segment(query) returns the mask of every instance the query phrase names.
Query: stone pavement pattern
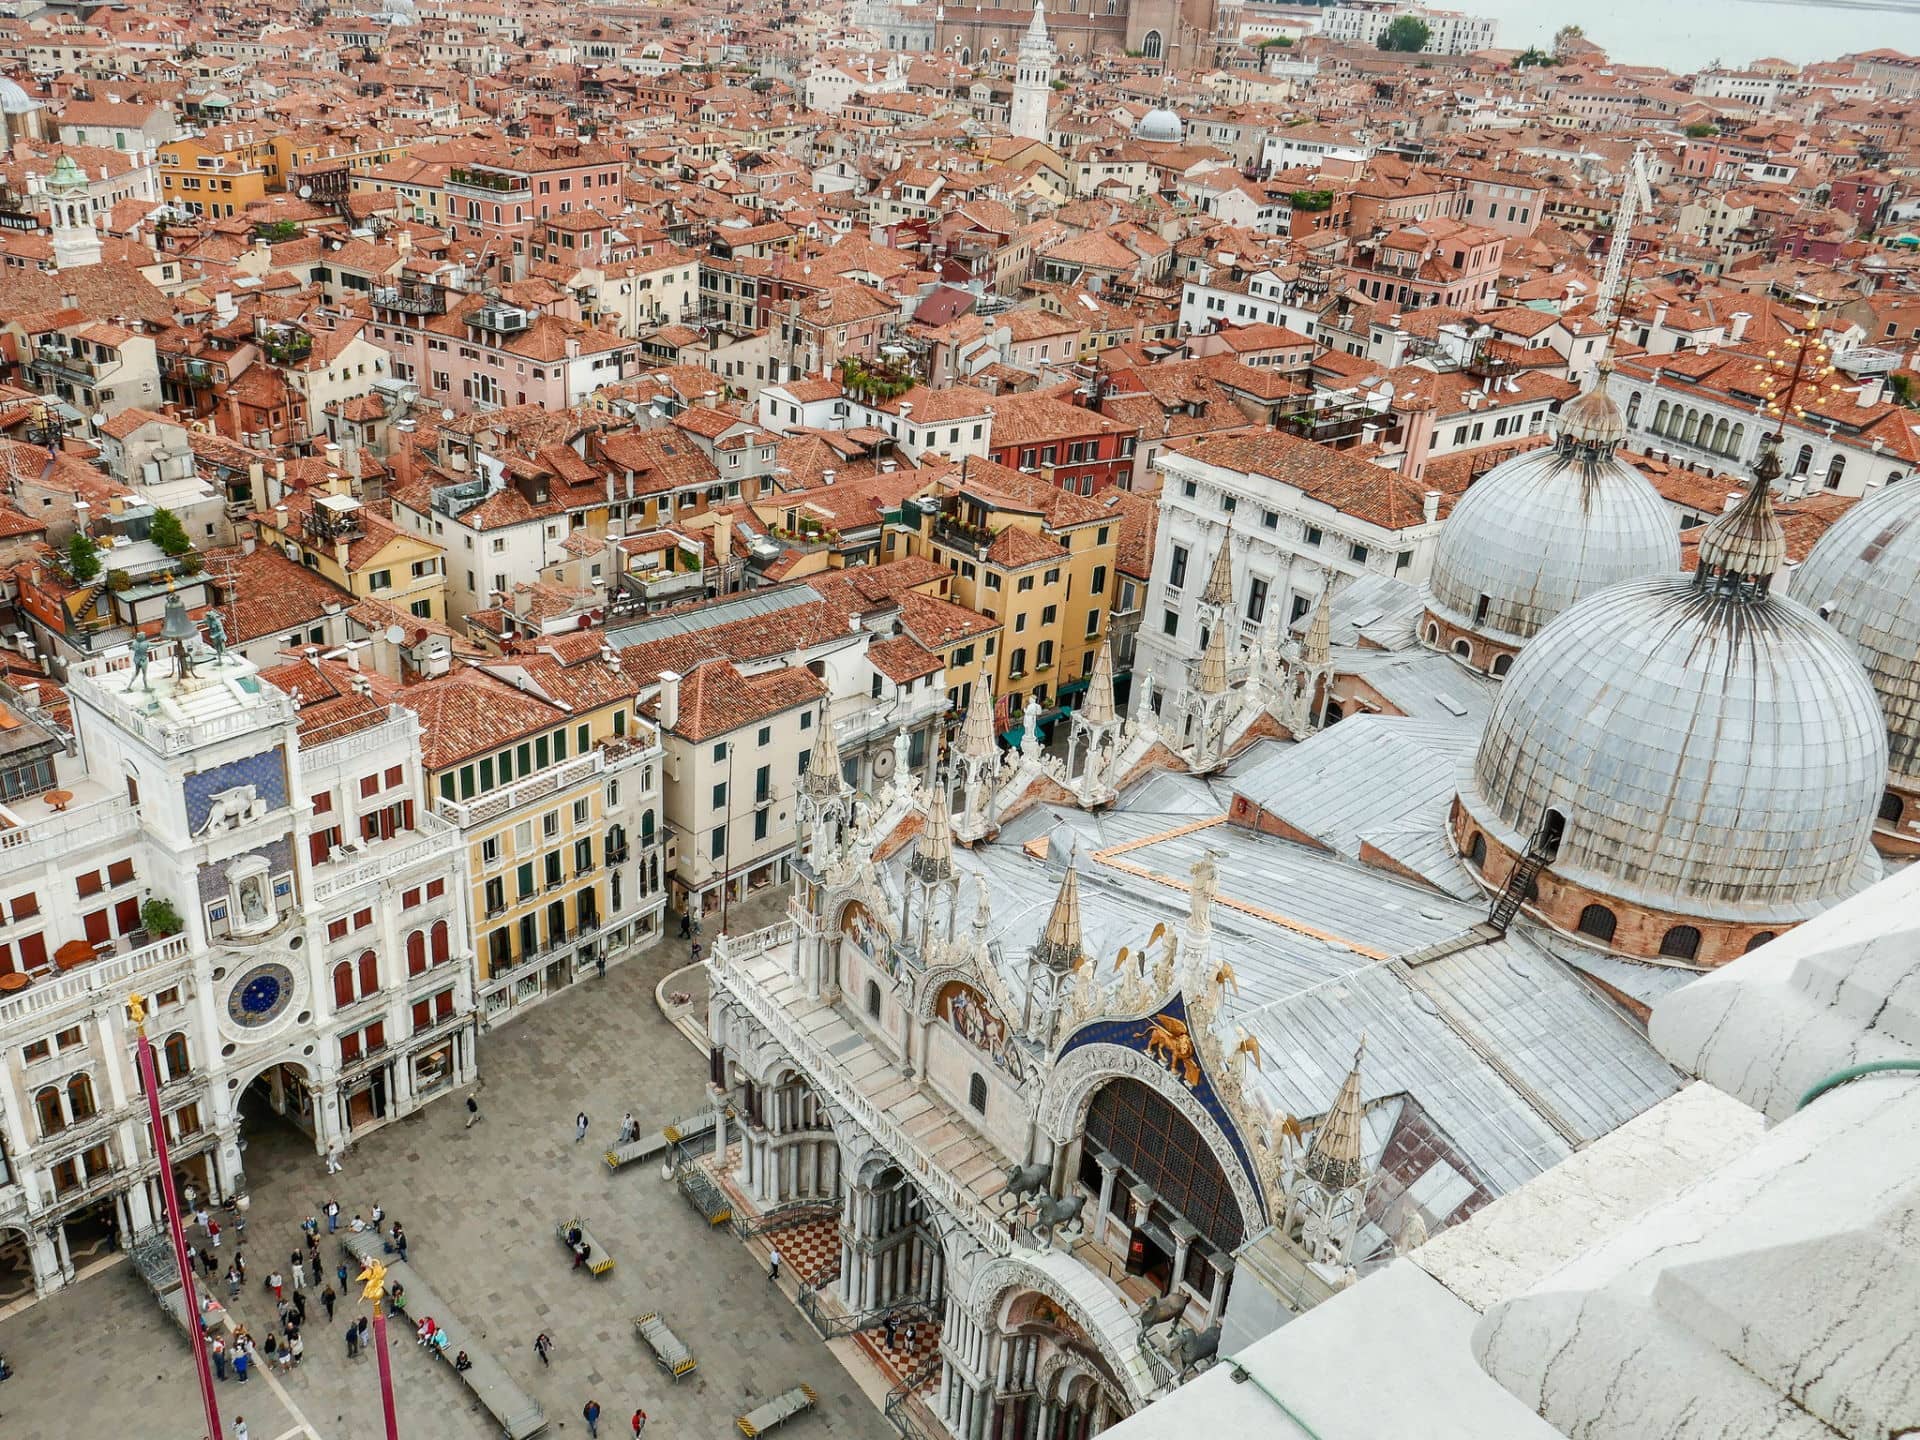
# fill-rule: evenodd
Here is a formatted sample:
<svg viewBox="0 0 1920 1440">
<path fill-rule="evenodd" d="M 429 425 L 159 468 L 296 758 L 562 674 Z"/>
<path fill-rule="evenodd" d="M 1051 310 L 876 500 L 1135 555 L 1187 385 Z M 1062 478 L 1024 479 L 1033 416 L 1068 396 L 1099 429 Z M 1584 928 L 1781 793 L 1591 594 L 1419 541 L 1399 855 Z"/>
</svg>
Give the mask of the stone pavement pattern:
<svg viewBox="0 0 1920 1440">
<path fill-rule="evenodd" d="M 881 1440 L 893 1431 L 785 1297 L 771 1292 L 755 1259 L 727 1232 L 712 1233 L 650 1165 L 610 1174 L 601 1159 L 627 1109 L 648 1129 L 703 1108 L 705 1068 L 700 1056 L 660 1015 L 651 993 L 660 976 L 686 959 L 685 942 L 667 942 L 578 985 L 481 1041 L 482 1121 L 468 1131 L 459 1099 L 447 1098 L 361 1142 L 335 1177 L 290 1129 L 256 1128 L 246 1157 L 253 1202 L 243 1246 L 250 1272 L 236 1314 L 261 1339 L 274 1315 L 263 1277 L 301 1242 L 297 1222 L 333 1193 L 347 1219 L 379 1203 L 408 1230 L 411 1263 L 545 1408 L 555 1436 L 585 1436 L 581 1408 L 590 1394 L 603 1405 L 602 1437 L 623 1440 L 635 1404 L 650 1412 L 649 1437 L 730 1436 L 735 1414 L 804 1380 L 820 1394 L 818 1413 L 792 1422 L 792 1433 Z M 0 1387 L 0 1431 L 10 1440 L 73 1440 L 96 1436 L 199 1440 L 204 1431 L 187 1347 L 123 1264 L 0 1323 L 0 1349 L 19 1372 Z M 278 1382 L 298 1416 L 260 1379 L 220 1386 L 225 1423 L 244 1413 L 252 1440 L 310 1433 L 317 1440 L 377 1440 L 382 1435 L 374 1360 L 346 1361 L 341 1319 L 328 1323 L 311 1287 L 305 1364 Z M 401 1433 L 408 1440 L 481 1440 L 495 1431 L 445 1367 L 428 1360 L 399 1321 L 390 1337 Z M 700 1368 L 675 1386 L 653 1363 L 630 1320 L 656 1308 L 696 1353 Z M 615 1257 L 615 1270 L 598 1280 L 573 1271 L 552 1232 L 554 1219 L 577 1208 Z M 556 1341 L 551 1368 L 543 1370 L 530 1342 L 544 1328 Z M 736 930 L 767 922 L 759 906 L 735 908 Z M 574 1144 L 573 1119 L 583 1107 L 593 1120 L 587 1142 Z M 322 1256 L 330 1274 L 340 1250 L 322 1234 Z M 230 1228 L 219 1258 L 223 1268 L 235 1245 Z"/>
</svg>

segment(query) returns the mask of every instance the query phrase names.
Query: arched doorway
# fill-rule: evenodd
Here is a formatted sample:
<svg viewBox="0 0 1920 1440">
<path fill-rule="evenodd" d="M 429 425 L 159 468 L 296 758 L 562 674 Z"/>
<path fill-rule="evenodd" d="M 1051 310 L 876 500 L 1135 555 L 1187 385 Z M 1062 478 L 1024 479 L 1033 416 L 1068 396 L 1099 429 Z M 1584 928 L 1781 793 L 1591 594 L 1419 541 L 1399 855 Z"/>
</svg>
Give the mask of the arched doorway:
<svg viewBox="0 0 1920 1440">
<path fill-rule="evenodd" d="M 29 1237 L 23 1229 L 0 1229 L 0 1311 L 35 1296 L 36 1289 Z"/>
<path fill-rule="evenodd" d="M 313 1155 L 322 1148 L 321 1137 L 332 1131 L 319 1112 L 321 1101 L 314 1074 L 301 1062 L 289 1061 L 266 1066 L 247 1080 L 235 1085 L 231 1112 L 241 1174 L 233 1178 L 228 1190 L 251 1189 L 258 1180 L 299 1170 L 311 1164 Z"/>
</svg>

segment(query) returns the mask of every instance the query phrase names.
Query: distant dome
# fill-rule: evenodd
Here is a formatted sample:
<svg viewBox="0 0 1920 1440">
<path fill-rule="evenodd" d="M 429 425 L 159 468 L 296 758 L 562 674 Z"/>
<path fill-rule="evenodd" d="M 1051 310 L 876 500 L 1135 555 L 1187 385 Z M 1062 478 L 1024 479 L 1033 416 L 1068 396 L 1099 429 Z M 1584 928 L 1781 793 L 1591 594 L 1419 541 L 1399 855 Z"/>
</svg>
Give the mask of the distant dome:
<svg viewBox="0 0 1920 1440">
<path fill-rule="evenodd" d="M 1184 137 L 1184 121 L 1172 110 L 1156 108 L 1148 112 L 1137 121 L 1132 132 L 1133 138 L 1142 141 L 1179 143 Z"/>
<path fill-rule="evenodd" d="M 1485 866 L 1488 843 L 1515 855 L 1552 814 L 1560 828 L 1535 907 L 1563 929 L 1583 932 L 1624 952 L 1717 963 L 1738 954 L 1755 936 L 1808 919 L 1878 876 L 1868 840 L 1885 779 L 1886 743 L 1877 699 L 1851 647 L 1800 603 L 1769 592 L 1770 572 L 1740 566 L 1771 563 L 1771 548 L 1754 537 L 1780 533 L 1764 480 L 1746 503 L 1718 519 L 1702 545 L 1702 571 L 1633 579 L 1580 602 L 1543 629 L 1514 664 L 1462 786 L 1455 821 L 1462 847 L 1490 885 L 1505 879 Z M 1675 929 L 1691 934 L 1677 949 L 1665 946 Z"/>
<path fill-rule="evenodd" d="M 1884 713 L 1889 747 L 1889 791 L 1906 791 L 1905 798 L 1890 793 L 1881 819 L 1892 826 L 1920 815 L 1914 804 L 1920 799 L 1920 483 L 1909 481 L 1893 485 L 1851 507 L 1823 536 L 1791 579 L 1791 593 L 1857 646 Z"/>
<path fill-rule="evenodd" d="M 1626 427 L 1603 382 L 1571 403 L 1561 417 L 1557 444 L 1508 459 L 1472 484 L 1446 521 L 1435 549 L 1426 626 L 1428 644 L 1462 654 L 1475 667 L 1495 673 L 1545 625 L 1580 599 L 1627 579 L 1679 571 L 1678 531 L 1666 504 L 1648 480 L 1616 453 Z"/>
<path fill-rule="evenodd" d="M 42 102 L 35 100 L 19 83 L 0 75 L 0 114 L 13 115 L 29 113 L 44 108 Z"/>
</svg>

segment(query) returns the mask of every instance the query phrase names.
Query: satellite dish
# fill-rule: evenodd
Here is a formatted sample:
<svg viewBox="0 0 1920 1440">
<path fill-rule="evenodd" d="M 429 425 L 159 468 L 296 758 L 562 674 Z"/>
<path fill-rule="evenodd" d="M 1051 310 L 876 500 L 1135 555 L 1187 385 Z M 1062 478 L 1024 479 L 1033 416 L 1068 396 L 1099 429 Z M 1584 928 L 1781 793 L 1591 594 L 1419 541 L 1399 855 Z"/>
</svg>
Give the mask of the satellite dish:
<svg viewBox="0 0 1920 1440">
<path fill-rule="evenodd" d="M 304 200 L 311 198 L 313 192 L 310 184 L 302 184 L 297 192 L 299 197 Z"/>
<path fill-rule="evenodd" d="M 96 430 L 102 429 L 107 422 L 109 417 L 103 412 L 96 412 L 91 418 L 91 424 Z"/>
<path fill-rule="evenodd" d="M 405 640 L 405 628 L 398 624 L 387 626 L 384 633 L 385 638 L 389 644 L 398 646 Z"/>
</svg>

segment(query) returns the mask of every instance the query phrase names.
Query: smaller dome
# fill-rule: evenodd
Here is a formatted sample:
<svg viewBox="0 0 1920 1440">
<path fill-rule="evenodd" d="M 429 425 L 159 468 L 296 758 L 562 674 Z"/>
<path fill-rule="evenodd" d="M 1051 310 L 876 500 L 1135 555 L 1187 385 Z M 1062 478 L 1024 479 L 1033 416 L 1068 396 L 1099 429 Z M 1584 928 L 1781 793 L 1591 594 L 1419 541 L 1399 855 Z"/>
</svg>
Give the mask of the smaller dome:
<svg viewBox="0 0 1920 1440">
<path fill-rule="evenodd" d="M 41 102 L 34 99 L 22 86 L 12 79 L 0 75 L 0 114 L 12 115 L 28 113 L 45 108 Z"/>
<path fill-rule="evenodd" d="M 1184 138 L 1185 124 L 1176 113 L 1167 109 L 1155 108 L 1137 120 L 1132 133 L 1134 139 L 1143 141 L 1177 143 Z"/>
<path fill-rule="evenodd" d="M 1626 424 L 1623 416 L 1608 392 L 1606 376 L 1611 367 L 1603 365 L 1600 376 L 1594 387 L 1565 405 L 1559 415 L 1559 433 L 1577 443 L 1611 446 L 1619 445 L 1626 437 Z"/>
</svg>

